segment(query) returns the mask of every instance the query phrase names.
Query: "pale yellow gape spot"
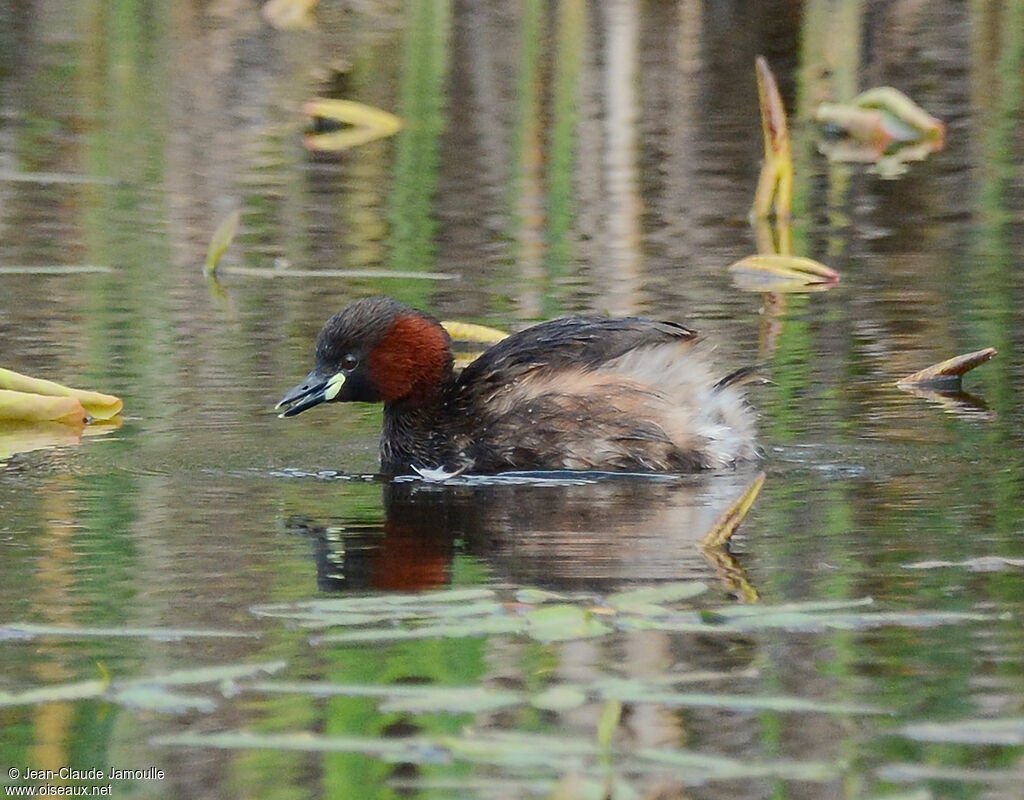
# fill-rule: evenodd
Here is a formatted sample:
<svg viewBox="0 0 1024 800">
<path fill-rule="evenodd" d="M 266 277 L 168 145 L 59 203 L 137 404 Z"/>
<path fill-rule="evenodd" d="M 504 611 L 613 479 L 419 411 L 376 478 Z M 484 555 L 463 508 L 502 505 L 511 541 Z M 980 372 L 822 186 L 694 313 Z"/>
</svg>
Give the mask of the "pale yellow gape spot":
<svg viewBox="0 0 1024 800">
<path fill-rule="evenodd" d="M 340 391 L 346 379 L 345 373 L 335 373 L 328 381 L 324 391 L 324 395 L 327 401 L 334 400 Z"/>
</svg>

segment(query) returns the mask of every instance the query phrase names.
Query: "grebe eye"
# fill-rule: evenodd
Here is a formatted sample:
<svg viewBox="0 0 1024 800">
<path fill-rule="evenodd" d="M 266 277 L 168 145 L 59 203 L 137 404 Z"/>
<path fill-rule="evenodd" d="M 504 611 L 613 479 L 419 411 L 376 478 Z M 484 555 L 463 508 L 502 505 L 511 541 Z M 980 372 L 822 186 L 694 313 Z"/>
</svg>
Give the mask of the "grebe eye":
<svg viewBox="0 0 1024 800">
<path fill-rule="evenodd" d="M 343 370 L 349 371 L 355 368 L 358 364 L 358 358 L 352 354 L 347 354 L 342 358 L 341 365 Z"/>
</svg>

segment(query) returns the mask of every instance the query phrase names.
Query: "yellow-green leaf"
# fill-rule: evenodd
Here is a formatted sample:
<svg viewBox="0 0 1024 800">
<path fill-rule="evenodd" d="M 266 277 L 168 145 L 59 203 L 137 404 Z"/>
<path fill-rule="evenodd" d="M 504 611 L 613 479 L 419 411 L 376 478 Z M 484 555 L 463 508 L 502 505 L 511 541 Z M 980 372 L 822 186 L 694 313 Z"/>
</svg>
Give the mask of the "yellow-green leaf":
<svg viewBox="0 0 1024 800">
<path fill-rule="evenodd" d="M 912 374 L 901 379 L 897 384 L 899 388 L 908 388 L 921 386 L 938 389 L 956 390 L 960 388 L 963 374 L 992 359 L 998 353 L 995 348 L 990 347 L 981 350 L 953 357 Z"/>
<path fill-rule="evenodd" d="M 72 388 L 52 381 L 34 378 L 9 370 L 0 368 L 0 390 L 59 397 L 75 397 L 93 419 L 108 420 L 120 413 L 123 408 L 123 401 L 115 396 L 92 391 Z"/>
<path fill-rule="evenodd" d="M 218 265 L 224 254 L 230 246 L 237 232 L 240 220 L 240 214 L 238 210 L 234 210 L 220 222 L 211 239 L 204 267 L 204 274 L 208 277 L 214 276 Z"/>
<path fill-rule="evenodd" d="M 314 120 L 314 129 L 305 135 L 306 148 L 319 151 L 340 151 L 395 134 L 402 126 L 402 120 L 389 112 L 356 101 L 319 98 L 307 102 L 303 107 L 303 113 Z"/>
<path fill-rule="evenodd" d="M 903 93 L 892 87 L 884 86 L 866 90 L 853 99 L 852 104 L 862 108 L 877 109 L 911 127 L 922 136 L 930 137 L 940 141 L 944 139 L 945 127 L 943 122 L 929 114 Z"/>
<path fill-rule="evenodd" d="M 819 144 L 819 150 L 831 161 L 875 164 L 874 170 L 884 177 L 896 177 L 906 171 L 908 162 L 923 160 L 931 153 L 943 149 L 945 137 L 944 123 L 926 112 L 905 95 L 891 87 L 877 87 L 863 92 L 848 103 L 822 103 L 815 112 L 815 120 L 826 127 L 827 135 Z"/>
<path fill-rule="evenodd" d="M 702 540 L 702 544 L 706 547 L 719 547 L 728 542 L 753 505 L 767 477 L 764 472 L 760 472 L 737 500 L 732 503 L 718 518 Z"/>
<path fill-rule="evenodd" d="M 768 254 L 749 256 L 740 260 L 729 266 L 735 285 L 742 290 L 773 293 L 819 291 L 834 287 L 840 280 L 840 274 L 831 268 L 812 259 L 793 256 Z"/>
<path fill-rule="evenodd" d="M 477 324 L 454 321 L 441 321 L 442 325 L 454 341 L 487 344 L 495 344 L 507 338 L 508 334 L 501 330 Z"/>
<path fill-rule="evenodd" d="M 74 424 L 83 425 L 87 418 L 86 411 L 77 398 L 68 396 L 60 397 L 0 389 L 0 421 L 9 422 L 59 422 L 63 424 Z"/>
<path fill-rule="evenodd" d="M 764 145 L 764 158 L 751 214 L 756 218 L 766 218 L 774 206 L 775 217 L 779 219 L 788 219 L 791 211 L 793 187 L 793 164 L 786 112 L 773 74 L 766 59 L 759 55 L 756 60 L 756 72 Z"/>
</svg>

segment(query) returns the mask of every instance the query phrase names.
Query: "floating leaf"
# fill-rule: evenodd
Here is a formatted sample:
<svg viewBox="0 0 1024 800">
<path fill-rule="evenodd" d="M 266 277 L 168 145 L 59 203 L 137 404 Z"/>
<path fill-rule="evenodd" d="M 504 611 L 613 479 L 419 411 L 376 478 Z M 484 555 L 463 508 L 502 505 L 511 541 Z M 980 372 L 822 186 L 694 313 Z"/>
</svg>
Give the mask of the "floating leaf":
<svg viewBox="0 0 1024 800">
<path fill-rule="evenodd" d="M 504 606 L 496 601 L 480 601 L 471 603 L 415 606 L 401 606 L 387 610 L 383 609 L 372 612 L 333 613 L 317 609 L 308 611 L 280 612 L 263 615 L 289 619 L 302 627 L 312 629 L 334 627 L 348 627 L 389 622 L 424 620 L 452 621 L 472 617 L 496 616 L 503 612 Z"/>
<path fill-rule="evenodd" d="M 764 158 L 751 213 L 755 218 L 766 218 L 774 206 L 775 217 L 781 219 L 788 219 L 791 211 L 793 188 L 793 165 L 786 112 L 773 74 L 766 60 L 761 55 L 756 58 L 756 72 L 764 147 Z"/>
<path fill-rule="evenodd" d="M 605 600 L 609 606 L 622 613 L 642 613 L 648 615 L 659 613 L 664 610 L 658 604 L 688 600 L 705 593 L 708 589 L 707 584 L 699 581 L 668 583 L 609 595 Z"/>
<path fill-rule="evenodd" d="M 186 733 L 154 737 L 153 743 L 159 746 L 180 746 L 206 749 L 259 749 L 279 751 L 359 753 L 396 763 L 433 764 L 448 760 L 447 754 L 436 741 L 420 738 L 388 738 L 325 736 L 309 732 L 293 733 L 259 733 L 242 730 L 214 733 Z"/>
<path fill-rule="evenodd" d="M 956 392 L 961 389 L 963 374 L 992 359 L 997 353 L 996 348 L 989 348 L 957 356 L 939 363 L 900 379 L 897 383 L 897 388 L 906 389 L 921 387 L 942 391 Z"/>
<path fill-rule="evenodd" d="M 813 614 L 873 606 L 875 601 L 870 597 L 855 598 L 839 600 L 803 601 L 771 605 L 733 605 L 709 609 L 705 611 L 723 620 L 730 619 L 758 617 L 771 617 L 787 613 Z"/>
<path fill-rule="evenodd" d="M 115 691 L 109 699 L 129 709 L 174 714 L 181 714 L 194 711 L 207 713 L 215 710 L 217 703 L 210 698 L 179 694 L 171 692 L 162 686 L 154 684 L 137 684 Z"/>
<path fill-rule="evenodd" d="M 523 704 L 525 699 L 520 693 L 490 689 L 483 687 L 423 687 L 417 692 L 390 696 L 378 707 L 381 712 L 398 712 L 415 714 L 424 713 L 475 713 L 488 712 Z"/>
<path fill-rule="evenodd" d="M 395 134 L 402 126 L 401 119 L 387 111 L 354 101 L 322 98 L 311 100 L 304 104 L 303 113 L 313 119 L 313 129 L 306 134 L 305 143 L 308 149 L 319 151 L 341 151 Z"/>
<path fill-rule="evenodd" d="M 4 390 L 57 397 L 72 397 L 78 400 L 91 417 L 100 420 L 108 420 L 120 413 L 123 407 L 123 401 L 116 396 L 85 390 L 71 388 L 52 381 L 34 378 L 6 369 L 0 368 L 0 390 Z"/>
<path fill-rule="evenodd" d="M 527 634 L 532 638 L 543 643 L 551 643 L 600 636 L 610 632 L 611 628 L 599 621 L 595 615 L 577 606 L 568 604 L 543 605 L 528 612 L 525 617 Z"/>
<path fill-rule="evenodd" d="M 1024 745 L 1024 717 L 954 720 L 937 723 L 917 723 L 904 726 L 900 732 L 909 738 L 921 741 L 983 745 L 995 745 L 1018 746 Z"/>
<path fill-rule="evenodd" d="M 131 686 L 145 684 L 155 684 L 167 686 L 174 685 L 178 686 L 233 681 L 276 673 L 287 666 L 287 662 L 283 660 L 275 661 L 214 666 L 186 669 L 140 678 L 118 681 L 119 686 Z"/>
<path fill-rule="evenodd" d="M 266 604 L 255 606 L 250 609 L 255 616 L 284 618 L 305 621 L 343 619 L 350 615 L 357 619 L 375 620 L 382 616 L 387 619 L 453 615 L 458 616 L 475 613 L 489 613 L 502 607 L 491 599 L 495 597 L 493 590 L 480 588 L 460 588 L 447 590 L 417 593 L 398 593 L 326 599 L 301 602 Z M 343 623 L 334 624 L 361 624 L 361 622 Z M 483 601 L 481 606 L 474 601 Z"/>
<path fill-rule="evenodd" d="M 835 612 L 830 613 L 827 602 L 821 604 L 770 606 L 740 605 L 685 613 L 679 612 L 670 617 L 647 618 L 638 616 L 624 617 L 615 622 L 618 630 L 658 630 L 683 633 L 702 633 L 706 635 L 730 635 L 780 629 L 803 632 L 821 632 L 829 630 L 865 630 L 891 626 L 912 627 L 928 627 L 991 620 L 993 615 L 965 612 L 918 611 L 849 613 Z M 858 604 L 866 601 L 836 601 L 842 604 Z"/>
<path fill-rule="evenodd" d="M 153 743 L 159 746 L 180 746 L 207 749 L 260 749 L 280 751 L 361 753 L 393 763 L 428 764 L 446 763 L 454 758 L 472 763 L 520 767 L 545 767 L 560 771 L 569 758 L 582 765 L 581 758 L 596 755 L 596 747 L 584 739 L 545 736 L 535 733 L 523 734 L 488 732 L 476 732 L 471 738 L 445 737 L 434 739 L 425 737 L 385 738 L 322 735 L 310 732 L 269 734 L 237 730 L 214 733 L 185 733 L 154 737 Z"/>
<path fill-rule="evenodd" d="M 562 712 L 577 708 L 585 704 L 588 698 L 587 694 L 581 687 L 574 685 L 558 685 L 550 687 L 542 692 L 533 696 L 530 700 L 530 705 L 538 709 Z"/>
<path fill-rule="evenodd" d="M 342 633 L 327 634 L 311 639 L 311 644 L 380 642 L 414 640 L 432 638 L 453 638 L 476 637 L 521 632 L 526 625 L 522 620 L 509 617 L 490 617 L 458 623 L 427 625 L 410 628 L 389 627 L 351 631 Z"/>
<path fill-rule="evenodd" d="M 786 612 L 768 613 L 747 619 L 733 619 L 722 627 L 738 632 L 772 629 L 784 629 L 788 631 L 815 632 L 830 630 L 865 630 L 891 626 L 929 628 L 943 625 L 985 621 L 993 619 L 992 615 L 961 612 L 910 611 L 906 612 L 882 612 L 815 614 Z"/>
<path fill-rule="evenodd" d="M 109 685 L 107 680 L 89 680 L 80 682 L 39 687 L 12 692 L 0 691 L 0 707 L 31 705 L 53 702 L 64 702 L 99 697 L 105 693 Z"/>
<path fill-rule="evenodd" d="M 527 697 L 521 693 L 477 687 L 442 687 L 430 685 L 397 685 L 345 684 L 326 681 L 264 681 L 246 686 L 247 690 L 275 694 L 298 694 L 313 697 L 331 697 L 338 696 L 379 698 L 383 701 L 380 707 L 381 712 L 398 711 L 406 713 L 476 713 L 525 704 Z"/>
<path fill-rule="evenodd" d="M 954 561 L 934 560 L 917 562 L 903 565 L 903 569 L 922 569 L 955 568 L 963 567 L 973 572 L 997 572 L 1011 569 L 1024 568 L 1024 558 L 1013 558 L 998 556 L 984 556 L 960 561 Z"/>
<path fill-rule="evenodd" d="M 760 472 L 737 500 L 733 503 L 718 517 L 700 543 L 705 547 L 721 547 L 731 539 L 740 524 L 749 512 L 764 483 L 766 476 L 765 472 Z"/>
<path fill-rule="evenodd" d="M 35 275 L 67 275 L 101 273 L 109 273 L 114 270 L 107 266 L 91 265 L 9 265 L 0 267 L 0 275 L 22 274 Z"/>
<path fill-rule="evenodd" d="M 971 768 L 946 767 L 930 764 L 896 763 L 882 766 L 876 770 L 877 776 L 882 780 L 895 783 L 906 783 L 922 781 L 943 781 L 961 783 L 979 783 L 1020 788 L 1022 777 L 1020 769 L 1002 770 L 987 770 Z"/>
<path fill-rule="evenodd" d="M 155 711 L 178 713 L 195 710 L 210 711 L 215 707 L 214 701 L 204 698 L 172 694 L 165 687 L 220 682 L 265 674 L 284 668 L 286 661 L 220 666 L 177 671 L 161 675 L 119 681 L 112 685 L 109 678 L 34 688 L 15 692 L 0 692 L 0 706 L 27 705 L 102 697 L 129 707 Z"/>
<path fill-rule="evenodd" d="M 732 274 L 734 283 L 738 288 L 748 291 L 780 293 L 797 292 L 823 291 L 838 285 L 841 276 L 838 272 L 812 259 L 786 255 L 768 254 L 748 256 L 730 265 L 728 269 Z"/>
<path fill-rule="evenodd" d="M 214 276 L 221 259 L 233 241 L 237 232 L 240 220 L 240 214 L 239 210 L 234 210 L 223 219 L 217 227 L 210 242 L 204 267 L 204 274 L 208 279 Z"/>
<path fill-rule="evenodd" d="M 683 767 L 687 782 L 693 783 L 711 780 L 732 780 L 768 777 L 794 781 L 825 782 L 834 780 L 842 775 L 842 768 L 838 764 L 822 762 L 806 762 L 786 760 L 774 761 L 760 761 L 740 760 L 702 752 L 677 749 L 642 749 L 636 754 L 640 759 L 665 766 Z"/>
<path fill-rule="evenodd" d="M 272 27 L 283 30 L 305 30 L 313 28 L 315 24 L 313 10 L 317 4 L 318 0 L 268 0 L 262 8 L 262 13 L 265 19 Z"/>
<path fill-rule="evenodd" d="M 9 623 L 0 626 L 0 640 L 11 635 L 21 638 L 50 637 L 81 638 L 141 638 L 162 641 L 171 641 L 194 638 L 258 638 L 259 634 L 255 633 L 221 630 L 211 630 L 183 628 L 127 627 L 118 628 L 112 627 L 69 626 L 31 623 Z"/>
<path fill-rule="evenodd" d="M 543 603 L 552 602 L 564 602 L 569 599 L 567 595 L 546 590 L 531 588 L 522 588 L 517 590 L 515 596 L 517 601 L 524 604 L 538 605 Z"/>
<path fill-rule="evenodd" d="M 235 266 L 226 266 L 219 269 L 222 273 L 263 278 L 336 278 L 353 279 L 360 278 L 445 281 L 459 279 L 459 274 L 434 272 L 420 272 L 384 269 L 305 269 L 286 267 L 270 267 L 266 268 Z"/>
<path fill-rule="evenodd" d="M 585 738 L 545 735 L 534 732 L 504 731 L 476 731 L 472 738 L 445 737 L 441 741 L 456 759 L 482 764 L 511 767 L 547 767 L 562 772 L 567 768 L 582 767 L 584 758 L 600 756 L 599 746 Z"/>
<path fill-rule="evenodd" d="M 88 414 L 78 399 L 74 397 L 59 397 L 0 389 L 0 422 L 34 423 L 39 422 L 56 422 L 61 424 L 82 426 L 87 422 Z"/>
<path fill-rule="evenodd" d="M 823 701 L 793 696 L 767 696 L 702 692 L 673 692 L 654 687 L 640 680 L 610 679 L 598 683 L 595 687 L 604 697 L 630 703 L 640 703 L 664 705 L 674 707 L 709 708 L 720 708 L 741 711 L 770 711 L 794 713 L 815 713 L 857 715 L 887 713 L 881 709 L 869 705 Z"/>
</svg>

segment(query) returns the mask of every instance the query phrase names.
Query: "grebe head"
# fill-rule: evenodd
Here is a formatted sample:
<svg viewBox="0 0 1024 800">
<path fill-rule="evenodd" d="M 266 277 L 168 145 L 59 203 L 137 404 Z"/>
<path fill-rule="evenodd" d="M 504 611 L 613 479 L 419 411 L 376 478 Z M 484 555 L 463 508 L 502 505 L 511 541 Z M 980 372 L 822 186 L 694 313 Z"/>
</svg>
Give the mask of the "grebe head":
<svg viewBox="0 0 1024 800">
<path fill-rule="evenodd" d="M 320 332 L 316 342 L 314 367 L 303 382 L 286 393 L 277 406 L 281 417 L 293 416 L 322 403 L 348 401 L 422 404 L 435 395 L 453 370 L 449 335 L 435 318 L 388 297 L 378 296 L 356 300 L 329 319 Z"/>
</svg>

